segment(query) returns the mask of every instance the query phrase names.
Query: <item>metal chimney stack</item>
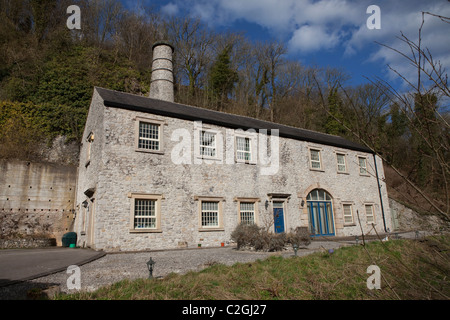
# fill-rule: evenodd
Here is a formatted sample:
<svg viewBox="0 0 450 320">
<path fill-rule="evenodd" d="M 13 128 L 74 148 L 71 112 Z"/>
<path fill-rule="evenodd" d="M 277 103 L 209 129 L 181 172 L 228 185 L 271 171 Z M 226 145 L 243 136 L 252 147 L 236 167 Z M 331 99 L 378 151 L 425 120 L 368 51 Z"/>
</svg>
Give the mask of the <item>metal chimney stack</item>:
<svg viewBox="0 0 450 320">
<path fill-rule="evenodd" d="M 159 41 L 154 43 L 152 50 L 153 50 L 152 73 L 149 97 L 170 102 L 174 102 L 174 88 L 173 65 L 172 57 L 174 50 L 173 46 L 166 41 Z"/>
</svg>

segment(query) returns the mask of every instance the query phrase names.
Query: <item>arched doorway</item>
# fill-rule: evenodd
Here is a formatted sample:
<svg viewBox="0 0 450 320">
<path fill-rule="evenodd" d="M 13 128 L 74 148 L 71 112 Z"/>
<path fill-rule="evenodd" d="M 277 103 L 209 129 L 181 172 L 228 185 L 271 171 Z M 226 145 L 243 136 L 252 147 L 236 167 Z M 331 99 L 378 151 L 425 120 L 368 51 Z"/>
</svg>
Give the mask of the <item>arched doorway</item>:
<svg viewBox="0 0 450 320">
<path fill-rule="evenodd" d="M 308 194 L 307 199 L 307 205 L 309 220 L 309 228 L 311 235 L 316 236 L 335 236 L 334 220 L 333 216 L 332 199 L 330 195 L 325 190 L 319 189 L 314 189 Z"/>
</svg>

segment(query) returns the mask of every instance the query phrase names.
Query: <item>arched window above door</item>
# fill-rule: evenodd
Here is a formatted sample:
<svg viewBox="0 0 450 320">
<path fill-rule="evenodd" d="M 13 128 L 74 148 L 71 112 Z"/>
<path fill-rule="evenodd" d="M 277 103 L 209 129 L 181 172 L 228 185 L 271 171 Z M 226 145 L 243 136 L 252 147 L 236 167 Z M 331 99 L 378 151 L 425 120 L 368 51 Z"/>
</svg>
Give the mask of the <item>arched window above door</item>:
<svg viewBox="0 0 450 320">
<path fill-rule="evenodd" d="M 329 193 L 328 194 L 325 190 L 319 189 L 315 189 L 310 192 L 307 197 L 307 201 L 331 201 L 332 199 Z"/>
</svg>

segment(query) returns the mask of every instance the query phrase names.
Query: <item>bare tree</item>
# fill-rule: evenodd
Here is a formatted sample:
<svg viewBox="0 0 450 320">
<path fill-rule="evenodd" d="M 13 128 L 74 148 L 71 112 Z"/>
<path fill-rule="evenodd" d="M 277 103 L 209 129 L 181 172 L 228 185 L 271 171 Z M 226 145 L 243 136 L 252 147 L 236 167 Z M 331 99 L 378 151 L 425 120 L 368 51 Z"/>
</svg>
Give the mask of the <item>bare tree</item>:
<svg viewBox="0 0 450 320">
<path fill-rule="evenodd" d="M 284 56 L 287 51 L 286 47 L 281 43 L 274 41 L 261 44 L 257 48 L 257 56 L 260 63 L 264 81 L 262 88 L 262 92 L 267 100 L 270 111 L 270 120 L 274 121 L 277 103 L 279 96 L 277 80 L 279 74 L 280 68 L 285 62 Z"/>
<path fill-rule="evenodd" d="M 439 190 L 436 197 L 432 197 L 420 187 L 410 176 L 405 174 L 398 168 L 389 163 L 371 139 L 371 136 L 364 136 L 364 131 L 358 131 L 336 118 L 347 130 L 356 136 L 358 140 L 371 149 L 386 163 L 431 206 L 432 210 L 446 222 L 450 222 L 449 211 L 449 188 L 448 184 L 449 172 L 449 143 L 450 139 L 448 119 L 446 114 L 442 114 L 439 110 L 437 102 L 448 103 L 449 91 L 446 73 L 439 61 L 434 60 L 430 50 L 422 48 L 421 44 L 422 36 L 421 32 L 424 22 L 424 15 L 430 13 L 422 13 L 422 24 L 419 29 L 418 41 L 413 41 L 402 34 L 399 39 L 408 45 L 409 54 L 389 46 L 383 45 L 399 54 L 409 62 L 417 71 L 417 82 L 415 83 L 393 68 L 389 66 L 395 73 L 409 85 L 410 90 L 405 93 L 400 92 L 386 81 L 379 79 L 372 81 L 373 85 L 371 90 L 379 97 L 377 105 L 373 111 L 378 112 L 382 106 L 389 102 L 396 105 L 407 118 L 411 132 L 415 132 L 420 144 L 426 146 L 428 151 L 428 160 L 438 164 L 439 172 L 436 167 L 429 173 L 434 175 L 438 174 L 442 180 L 443 193 Z M 338 86 L 347 99 L 347 103 L 357 112 L 362 106 L 369 107 L 366 111 L 370 112 L 371 107 L 367 104 L 361 104 L 361 98 L 369 96 L 360 93 L 355 97 L 338 82 Z M 314 79 L 319 95 L 321 107 L 326 110 L 326 96 L 323 85 L 315 74 Z M 449 23 L 450 19 L 443 16 L 431 15 L 440 18 L 443 22 Z M 439 200 L 444 198 L 444 204 Z"/>
<path fill-rule="evenodd" d="M 145 69 L 150 70 L 152 62 L 151 60 L 153 43 L 158 39 L 158 31 L 162 23 L 157 15 L 148 7 L 142 7 L 141 9 L 145 14 L 141 14 L 134 12 L 125 12 L 121 17 L 114 37 L 116 44 L 116 48 L 130 60 L 135 62 L 140 69 Z"/>
<path fill-rule="evenodd" d="M 405 93 L 400 92 L 388 83 L 380 79 L 374 82 L 380 89 L 384 91 L 393 103 L 397 103 L 408 120 L 413 133 L 418 137 L 420 144 L 426 147 L 429 152 L 427 162 L 438 164 L 436 168 L 432 168 L 431 177 L 437 174 L 442 179 L 444 191 L 443 196 L 445 203 L 442 207 L 433 202 L 432 206 L 445 218 L 449 218 L 450 203 L 449 178 L 450 126 L 445 112 L 446 108 L 442 108 L 443 112 L 440 111 L 439 102 L 448 106 L 450 95 L 448 83 L 448 75 L 439 60 L 435 60 L 430 50 L 422 46 L 422 32 L 426 15 L 439 19 L 445 23 L 450 24 L 450 18 L 422 11 L 422 21 L 418 33 L 418 38 L 415 42 L 402 33 L 398 39 L 407 45 L 409 53 L 401 51 L 392 47 L 383 44 L 379 44 L 395 52 L 405 59 L 417 72 L 416 81 L 411 80 L 391 66 L 388 67 L 409 86 L 409 91 Z M 410 182 L 418 192 L 419 188 Z M 423 192 L 419 192 L 424 196 Z"/>
<path fill-rule="evenodd" d="M 206 72 L 213 56 L 213 52 L 214 34 L 208 30 L 201 24 L 200 20 L 189 17 L 182 18 L 172 17 L 166 23 L 167 32 L 170 39 L 176 49 L 174 57 L 175 61 L 175 73 L 177 80 L 181 83 L 187 83 L 188 89 L 188 94 L 187 99 L 191 99 L 195 96 L 195 91 L 203 85 L 200 82 L 201 78 L 206 79 Z"/>
<path fill-rule="evenodd" d="M 80 0 L 81 11 L 83 12 L 83 26 L 82 30 L 84 39 L 89 42 L 93 43 L 98 46 L 104 45 L 115 33 L 121 15 L 124 11 L 121 2 L 117 0 Z"/>
</svg>

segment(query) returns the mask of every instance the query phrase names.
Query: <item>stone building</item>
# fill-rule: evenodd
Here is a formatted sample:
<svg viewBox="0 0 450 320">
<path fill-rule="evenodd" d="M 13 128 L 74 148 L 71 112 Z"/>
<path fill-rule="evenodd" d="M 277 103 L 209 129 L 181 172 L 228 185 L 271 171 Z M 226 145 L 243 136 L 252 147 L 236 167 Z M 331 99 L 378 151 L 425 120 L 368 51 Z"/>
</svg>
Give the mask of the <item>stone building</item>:
<svg viewBox="0 0 450 320">
<path fill-rule="evenodd" d="M 78 235 L 78 245 L 106 251 L 132 251 L 204 246 L 218 246 L 229 243 L 231 233 L 239 223 L 255 223 L 274 232 L 286 232 L 306 225 L 315 236 L 340 236 L 361 235 L 361 226 L 365 233 L 386 232 L 391 222 L 382 161 L 367 148 L 339 137 L 246 117 L 173 103 L 172 46 L 161 41 L 154 46 L 152 80 L 150 98 L 95 87 L 85 128 L 79 166 L 76 198 L 77 212 L 74 227 Z"/>
</svg>

